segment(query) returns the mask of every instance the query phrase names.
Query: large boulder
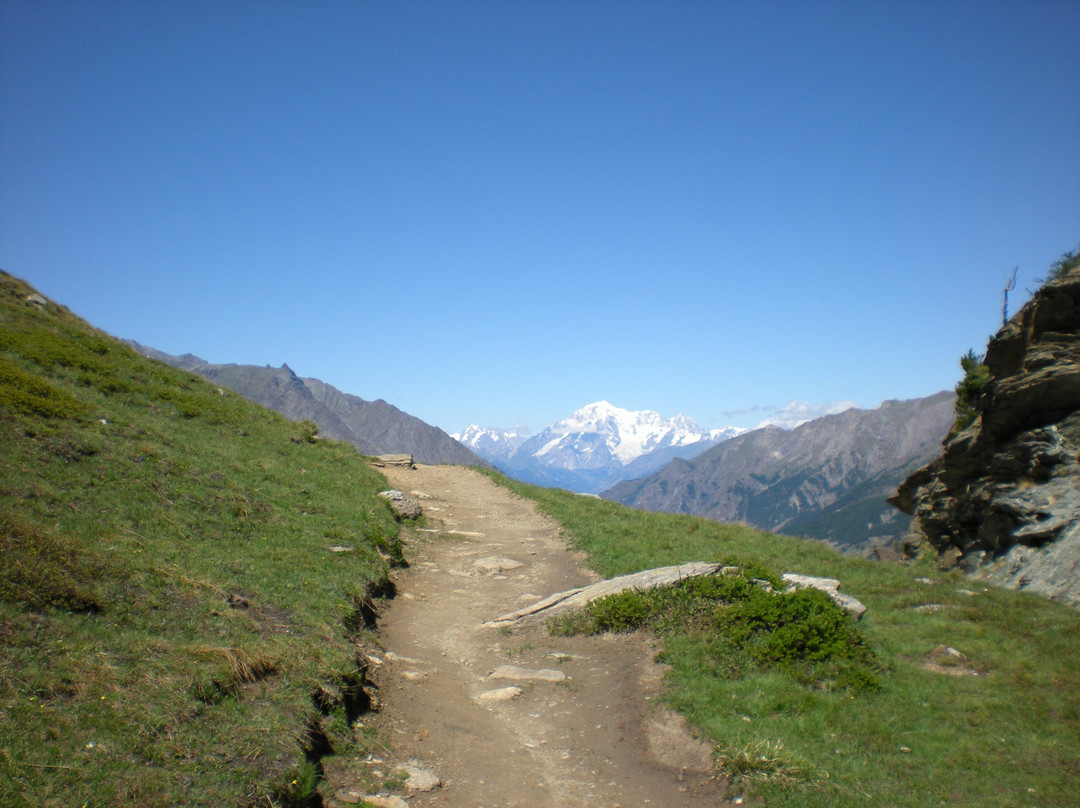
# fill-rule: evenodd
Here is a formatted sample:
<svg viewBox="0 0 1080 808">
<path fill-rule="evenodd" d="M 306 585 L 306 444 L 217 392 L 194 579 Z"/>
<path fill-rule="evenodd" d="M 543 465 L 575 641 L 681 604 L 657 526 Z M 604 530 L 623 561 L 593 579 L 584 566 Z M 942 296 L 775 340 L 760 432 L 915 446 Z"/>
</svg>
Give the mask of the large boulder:
<svg viewBox="0 0 1080 808">
<path fill-rule="evenodd" d="M 1072 605 L 1080 605 L 1080 334 L 1080 264 L 1075 260 L 1063 262 L 1061 274 L 1049 281 L 989 342 L 985 358 L 990 378 L 977 401 L 974 422 L 947 435 L 941 455 L 908 477 L 889 502 L 914 517 L 915 534 L 937 554 L 939 566 L 958 565 L 975 577 L 1014 588 L 1024 588 Z"/>
</svg>

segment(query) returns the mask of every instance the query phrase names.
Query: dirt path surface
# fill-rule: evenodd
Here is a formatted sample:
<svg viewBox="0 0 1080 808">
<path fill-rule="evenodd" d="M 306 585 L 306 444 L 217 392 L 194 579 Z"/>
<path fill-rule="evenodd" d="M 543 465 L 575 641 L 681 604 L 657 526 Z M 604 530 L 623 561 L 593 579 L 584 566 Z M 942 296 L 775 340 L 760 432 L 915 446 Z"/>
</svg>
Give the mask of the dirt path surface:
<svg viewBox="0 0 1080 808">
<path fill-rule="evenodd" d="M 498 630 L 481 624 L 545 596 L 597 580 L 567 548 L 555 522 L 538 513 L 535 507 L 470 468 L 448 466 L 384 469 L 392 485 L 421 503 L 427 518 L 426 530 L 404 530 L 410 567 L 396 575 L 397 596 L 378 623 L 385 654 L 374 670 L 382 705 L 378 719 L 399 763 L 408 761 L 442 780 L 438 788 L 407 794 L 408 805 L 448 808 L 574 807 L 579 806 L 684 808 L 724 804 L 717 783 L 709 780 L 709 747 L 693 739 L 682 720 L 659 705 L 662 668 L 653 662 L 654 650 L 641 635 L 555 638 L 541 625 Z"/>
</svg>

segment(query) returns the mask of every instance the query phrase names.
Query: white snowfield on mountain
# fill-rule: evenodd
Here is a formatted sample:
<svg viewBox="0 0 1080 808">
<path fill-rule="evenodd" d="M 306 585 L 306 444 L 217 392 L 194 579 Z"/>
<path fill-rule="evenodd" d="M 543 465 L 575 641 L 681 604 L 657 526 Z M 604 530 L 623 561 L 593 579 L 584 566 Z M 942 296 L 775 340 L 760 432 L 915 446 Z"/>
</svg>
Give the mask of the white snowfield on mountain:
<svg viewBox="0 0 1080 808">
<path fill-rule="evenodd" d="M 623 465 L 660 448 L 671 446 L 683 446 L 730 437 L 743 431 L 732 427 L 709 431 L 700 427 L 689 417 L 680 414 L 668 420 L 655 411 L 628 411 L 603 400 L 581 408 L 571 416 L 547 427 L 541 433 L 547 440 L 531 454 L 539 458 L 559 450 L 569 450 L 586 455 L 592 454 L 602 446 Z M 515 439 L 523 442 L 524 438 L 518 434 L 469 426 L 457 439 L 469 446 L 478 447 L 481 443 L 511 445 Z"/>
</svg>

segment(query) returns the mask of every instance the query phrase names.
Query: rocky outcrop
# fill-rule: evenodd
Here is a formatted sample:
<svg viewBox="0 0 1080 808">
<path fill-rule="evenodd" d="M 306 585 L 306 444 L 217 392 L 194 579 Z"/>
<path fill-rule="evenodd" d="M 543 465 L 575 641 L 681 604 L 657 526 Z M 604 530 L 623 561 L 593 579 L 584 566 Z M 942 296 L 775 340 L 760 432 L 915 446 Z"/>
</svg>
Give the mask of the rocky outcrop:
<svg viewBox="0 0 1080 808">
<path fill-rule="evenodd" d="M 1075 606 L 1080 604 L 1080 328 L 1080 267 L 1075 260 L 1061 264 L 1059 276 L 1047 282 L 989 343 L 985 357 L 990 379 L 975 403 L 976 419 L 965 428 L 951 432 L 939 457 L 907 478 L 889 502 L 913 517 L 913 540 L 934 550 L 942 567 L 958 565 L 971 575 L 1006 587 L 1026 589 Z"/>
</svg>

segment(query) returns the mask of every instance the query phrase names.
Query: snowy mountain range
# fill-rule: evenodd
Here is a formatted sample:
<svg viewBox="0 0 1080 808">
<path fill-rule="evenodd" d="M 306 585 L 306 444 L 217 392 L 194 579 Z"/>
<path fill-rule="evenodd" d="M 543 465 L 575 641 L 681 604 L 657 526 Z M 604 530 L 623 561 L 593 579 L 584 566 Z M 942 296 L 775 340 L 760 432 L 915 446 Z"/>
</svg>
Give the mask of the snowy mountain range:
<svg viewBox="0 0 1080 808">
<path fill-rule="evenodd" d="M 642 477 L 662 467 L 675 458 L 690 458 L 724 440 L 746 431 L 732 427 L 707 431 L 682 414 L 668 420 L 655 411 L 627 411 L 603 400 L 577 410 L 572 416 L 549 426 L 531 437 L 517 432 L 471 426 L 454 437 L 477 454 L 514 478 L 541 485 L 562 487 L 582 493 L 598 493 L 621 481 Z"/>
</svg>

